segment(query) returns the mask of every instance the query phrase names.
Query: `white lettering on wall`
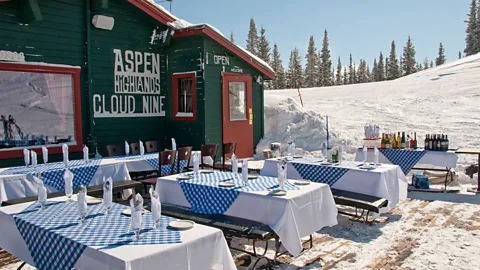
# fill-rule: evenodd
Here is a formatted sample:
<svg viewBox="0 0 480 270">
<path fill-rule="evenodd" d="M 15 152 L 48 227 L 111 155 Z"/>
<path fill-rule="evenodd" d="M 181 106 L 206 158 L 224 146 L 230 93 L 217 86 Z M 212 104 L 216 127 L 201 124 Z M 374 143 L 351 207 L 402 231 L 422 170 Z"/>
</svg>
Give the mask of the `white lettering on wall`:
<svg viewBox="0 0 480 270">
<path fill-rule="evenodd" d="M 0 60 L 5 61 L 26 62 L 25 61 L 25 57 L 23 52 L 18 53 L 16 52 L 6 51 L 0 50 Z"/>
<path fill-rule="evenodd" d="M 164 96 L 160 95 L 161 91 L 160 54 L 127 50 L 113 49 L 114 57 L 114 88 L 113 95 L 107 95 L 93 94 L 93 105 L 94 117 L 99 118 L 122 117 L 154 117 L 165 116 L 165 112 L 163 109 L 163 102 Z M 141 107 L 135 105 L 141 102 Z"/>
<path fill-rule="evenodd" d="M 229 59 L 230 58 L 226 56 L 214 55 L 214 64 L 217 65 L 228 65 L 226 66 L 230 65 Z"/>
</svg>

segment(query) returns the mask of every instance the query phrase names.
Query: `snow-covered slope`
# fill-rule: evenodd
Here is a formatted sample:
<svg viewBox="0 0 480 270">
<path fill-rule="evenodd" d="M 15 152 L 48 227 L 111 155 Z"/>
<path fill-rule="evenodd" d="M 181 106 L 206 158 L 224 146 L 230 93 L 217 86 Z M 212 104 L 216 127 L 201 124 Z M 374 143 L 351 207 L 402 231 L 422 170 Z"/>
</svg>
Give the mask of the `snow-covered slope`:
<svg viewBox="0 0 480 270">
<path fill-rule="evenodd" d="M 257 154 L 269 147 L 270 142 L 276 141 L 285 143 L 287 139 L 293 139 L 298 146 L 310 151 L 319 150 L 321 143 L 325 141 L 325 115 L 329 115 L 329 123 L 334 145 L 343 140 L 347 146 L 348 158 L 352 159 L 355 148 L 361 145 L 364 123 L 378 123 L 384 131 L 398 131 L 417 132 L 419 143 L 423 147 L 424 134 L 448 134 L 451 148 L 463 146 L 480 147 L 480 53 L 453 62 L 392 81 L 364 84 L 318 88 L 301 89 L 304 107 L 301 107 L 297 90 L 278 90 L 265 92 L 265 137 L 257 147 Z M 464 157 L 459 157 L 459 170 L 463 170 Z M 467 162 L 473 162 L 477 157 L 469 156 Z"/>
</svg>

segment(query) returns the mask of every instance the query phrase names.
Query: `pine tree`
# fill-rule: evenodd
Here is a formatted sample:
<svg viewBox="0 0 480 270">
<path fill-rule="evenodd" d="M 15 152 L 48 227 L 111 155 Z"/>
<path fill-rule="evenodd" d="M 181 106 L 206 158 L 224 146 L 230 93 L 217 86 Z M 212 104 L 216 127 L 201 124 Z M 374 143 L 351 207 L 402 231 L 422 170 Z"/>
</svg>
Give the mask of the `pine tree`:
<svg viewBox="0 0 480 270">
<path fill-rule="evenodd" d="M 404 57 L 400 56 L 399 63 L 399 77 L 400 77 L 404 76 L 403 71 L 403 61 L 404 63 L 403 58 Z"/>
<path fill-rule="evenodd" d="M 230 41 L 235 44 L 235 42 L 233 30 L 230 35 Z"/>
<path fill-rule="evenodd" d="M 385 80 L 385 76 L 384 72 L 385 68 L 383 59 L 383 55 L 380 51 L 379 60 L 377 64 L 376 72 L 375 77 L 376 75 L 376 81 L 383 81 Z"/>
<path fill-rule="evenodd" d="M 258 56 L 267 63 L 270 63 L 270 57 L 271 53 L 270 52 L 271 50 L 270 45 L 267 39 L 266 35 L 266 31 L 262 26 L 261 28 L 259 41 L 258 44 Z"/>
<path fill-rule="evenodd" d="M 347 72 L 347 68 L 345 65 L 343 75 L 343 84 L 345 85 L 349 84 L 348 74 Z"/>
<path fill-rule="evenodd" d="M 287 82 L 287 87 L 290 88 L 296 88 L 298 82 L 298 86 L 301 87 L 303 86 L 303 70 L 301 62 L 301 58 L 299 54 L 298 48 L 295 47 L 293 51 L 291 52 Z"/>
<path fill-rule="evenodd" d="M 342 66 L 340 57 L 338 57 L 337 71 L 336 74 L 336 85 L 342 85 L 343 81 L 342 83 Z"/>
<path fill-rule="evenodd" d="M 458 59 L 461 59 L 462 58 L 462 54 L 460 50 L 458 56 Z"/>
<path fill-rule="evenodd" d="M 475 35 L 476 37 L 476 41 L 475 52 L 478 53 L 480 52 L 480 0 L 477 6 L 477 19 Z"/>
<path fill-rule="evenodd" d="M 388 76 L 388 70 L 389 62 L 389 58 L 387 57 L 385 57 L 385 68 L 384 79 L 387 80 Z"/>
<path fill-rule="evenodd" d="M 348 74 L 349 75 L 348 78 L 348 84 L 354 84 L 354 71 L 352 55 L 350 53 L 350 62 Z"/>
<path fill-rule="evenodd" d="M 333 85 L 333 79 L 331 76 L 332 64 L 330 52 L 329 48 L 328 33 L 326 29 L 325 29 L 324 33 L 324 37 L 322 46 L 321 55 L 321 66 L 320 70 L 321 74 L 321 85 L 324 86 L 329 86 Z"/>
<path fill-rule="evenodd" d="M 369 80 L 367 72 L 367 65 L 365 60 L 361 59 L 358 68 L 358 73 L 357 71 L 358 79 L 358 83 L 367 83 Z"/>
<path fill-rule="evenodd" d="M 317 77 L 316 86 L 318 87 L 322 87 L 323 78 L 322 67 L 321 52 L 320 50 L 317 54 L 317 65 L 316 63 L 317 69 Z"/>
<path fill-rule="evenodd" d="M 429 61 L 427 57 L 426 56 L 423 64 L 423 66 L 425 70 L 428 69 L 429 69 Z"/>
<path fill-rule="evenodd" d="M 403 56 L 403 65 L 402 67 L 404 75 L 407 76 L 416 72 L 416 64 L 415 55 L 416 53 L 410 36 L 409 35 L 408 40 L 406 46 L 404 47 Z"/>
<path fill-rule="evenodd" d="M 374 59 L 372 71 L 372 76 L 371 80 L 372 82 L 376 82 L 377 80 L 377 71 L 378 67 L 377 60 L 375 57 Z"/>
<path fill-rule="evenodd" d="M 479 37 L 478 36 L 479 28 L 477 15 L 480 13 L 477 9 L 477 4 L 476 0 L 472 0 L 470 7 L 470 12 L 469 16 L 468 21 L 466 21 L 467 25 L 466 34 L 466 47 L 463 53 L 467 56 L 474 54 L 478 52 L 476 47 L 477 47 Z"/>
<path fill-rule="evenodd" d="M 446 61 L 445 55 L 445 51 L 442 43 L 440 43 L 439 48 L 438 56 L 435 60 L 436 67 L 437 66 L 443 65 Z"/>
<path fill-rule="evenodd" d="M 272 63 L 272 67 L 275 73 L 275 78 L 272 83 L 273 85 L 273 89 L 285 89 L 285 75 L 280 54 L 278 48 L 277 44 L 274 44 L 273 55 Z"/>
<path fill-rule="evenodd" d="M 367 63 L 367 72 L 368 82 L 372 82 L 373 81 L 370 69 Z"/>
<path fill-rule="evenodd" d="M 354 64 L 353 69 L 353 84 L 357 84 L 358 82 L 358 78 L 356 68 L 356 64 Z"/>
<path fill-rule="evenodd" d="M 433 61 L 431 61 L 430 64 L 430 68 L 433 68 L 434 66 Z"/>
<path fill-rule="evenodd" d="M 313 36 L 311 36 L 309 42 L 308 50 L 307 53 L 306 58 L 305 79 L 305 87 L 313 87 L 317 86 L 319 78 L 319 72 L 317 64 L 318 66 L 317 50 L 315 46 L 315 41 Z"/>
<path fill-rule="evenodd" d="M 388 75 L 387 79 L 390 80 L 394 80 L 400 77 L 400 70 L 399 63 L 397 59 L 396 50 L 396 46 L 394 41 L 392 41 L 391 45 L 391 49 L 389 57 L 388 66 L 387 64 L 388 71 Z"/>
<path fill-rule="evenodd" d="M 250 21 L 250 27 L 248 35 L 247 42 L 246 50 L 254 54 L 254 55 L 258 55 L 258 51 L 259 39 L 257 30 L 255 22 L 253 16 Z"/>
</svg>

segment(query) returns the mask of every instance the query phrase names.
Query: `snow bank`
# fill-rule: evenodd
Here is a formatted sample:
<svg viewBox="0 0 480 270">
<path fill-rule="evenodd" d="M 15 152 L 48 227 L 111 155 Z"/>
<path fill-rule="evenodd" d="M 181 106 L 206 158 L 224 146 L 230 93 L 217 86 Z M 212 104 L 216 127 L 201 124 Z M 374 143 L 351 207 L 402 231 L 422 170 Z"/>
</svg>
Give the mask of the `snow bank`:
<svg viewBox="0 0 480 270">
<path fill-rule="evenodd" d="M 265 136 L 259 143 L 256 149 L 257 157 L 263 157 L 263 150 L 270 149 L 270 143 L 275 142 L 282 143 L 282 149 L 286 151 L 286 142 L 291 141 L 295 142 L 297 148 L 303 148 L 306 153 L 312 155 L 316 156 L 321 149 L 322 143 L 326 141 L 326 125 L 325 118 L 316 112 L 308 111 L 292 98 L 287 99 L 265 105 Z M 330 136 L 330 144 L 337 147 L 342 142 L 342 138 L 340 138 L 334 130 L 329 130 Z M 343 143 L 348 147 L 353 146 L 353 141 L 343 139 Z M 354 149 L 346 149 L 351 152 Z"/>
</svg>

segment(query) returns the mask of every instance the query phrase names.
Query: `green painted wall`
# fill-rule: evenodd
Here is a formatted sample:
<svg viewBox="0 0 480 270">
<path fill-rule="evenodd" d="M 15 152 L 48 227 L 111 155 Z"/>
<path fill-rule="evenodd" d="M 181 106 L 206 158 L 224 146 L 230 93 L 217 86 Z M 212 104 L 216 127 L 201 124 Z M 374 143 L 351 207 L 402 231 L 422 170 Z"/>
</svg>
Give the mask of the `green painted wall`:
<svg viewBox="0 0 480 270">
<path fill-rule="evenodd" d="M 10 1 L 0 3 L 0 50 L 24 52 L 26 62 L 41 62 L 61 64 L 84 67 L 86 60 L 86 45 L 85 47 L 86 35 L 85 28 L 86 24 L 85 1 L 69 0 L 42 0 L 37 2 L 42 12 L 43 21 L 36 21 L 29 24 L 25 24 L 25 18 L 20 5 L 22 1 Z M 23 164 L 23 159 L 2 159 L 0 162 L 0 167 L 5 167 Z M 83 121 L 83 130 L 89 130 L 88 121 Z M 82 94 L 82 104 L 86 104 L 88 96 Z M 83 119 L 88 119 L 88 114 L 84 109 L 82 112 Z M 61 159 L 57 156 L 50 156 L 49 160 L 53 161 Z M 84 94 L 85 86 L 83 82 L 80 87 Z M 81 75 L 82 82 L 86 79 L 83 71 Z M 72 154 L 72 158 L 81 156 Z"/>
<path fill-rule="evenodd" d="M 112 31 L 98 29 L 92 26 L 90 52 L 91 96 L 96 94 L 105 96 L 105 107 L 111 111 L 112 107 L 112 94 L 122 100 L 126 97 L 133 97 L 135 101 L 135 112 L 142 112 L 143 97 L 151 97 L 166 96 L 168 92 L 167 87 L 167 76 L 166 55 L 164 49 L 152 46 L 150 43 L 153 30 L 158 26 L 163 31 L 166 27 L 153 20 L 128 2 L 124 1 L 109 1 L 109 8 L 98 11 L 92 12 L 92 17 L 97 14 L 108 16 L 115 18 L 115 25 Z M 110 144 L 121 143 L 125 140 L 131 143 L 141 140 L 145 142 L 150 140 L 159 141 L 161 149 L 165 146 L 165 117 L 137 117 L 103 118 L 95 117 L 93 129 L 98 145 L 98 149 L 101 155 L 106 155 L 106 145 Z M 160 54 L 160 79 L 161 89 L 160 94 L 144 95 L 139 94 L 115 93 L 115 84 L 114 80 L 115 60 L 114 49 L 121 50 L 122 60 L 126 67 L 127 61 L 125 51 Z M 98 108 L 98 103 L 94 104 L 92 97 L 88 108 L 93 116 L 94 105 Z M 166 105 L 171 98 L 164 98 L 164 111 L 168 110 Z M 138 69 L 143 70 L 144 64 L 140 64 Z"/>
<path fill-rule="evenodd" d="M 205 117 L 205 143 L 214 143 L 222 145 L 222 74 L 224 67 L 220 65 L 216 65 L 209 60 L 209 64 L 205 64 L 205 100 L 206 104 Z M 263 106 L 264 101 L 263 92 L 263 85 L 258 84 L 255 79 L 260 73 L 250 65 L 238 57 L 234 55 L 229 51 L 212 39 L 205 37 L 204 41 L 205 55 L 211 54 L 229 56 L 230 60 L 230 67 L 225 67 L 225 71 L 229 72 L 231 67 L 237 67 L 243 70 L 242 74 L 249 74 L 252 78 L 252 100 L 254 119 L 253 123 L 254 141 L 253 149 L 263 136 Z M 222 149 L 217 153 L 221 156 Z"/>
</svg>

